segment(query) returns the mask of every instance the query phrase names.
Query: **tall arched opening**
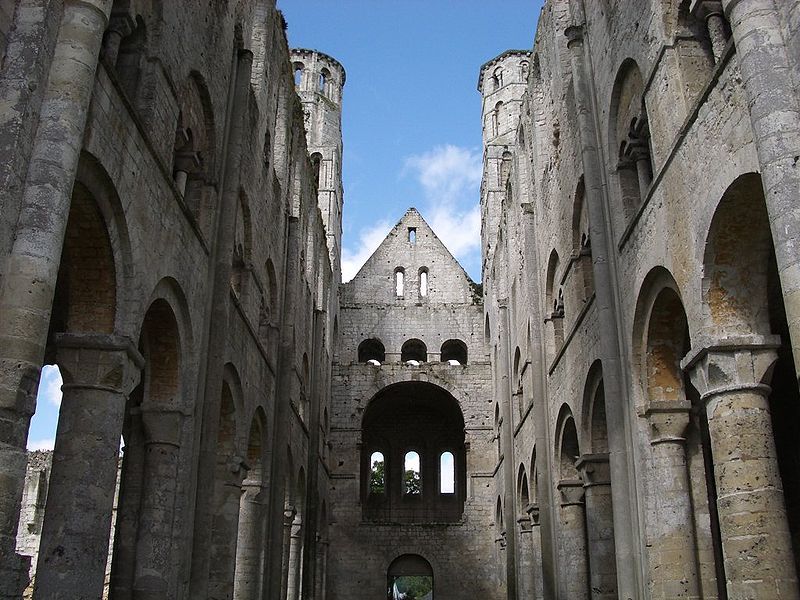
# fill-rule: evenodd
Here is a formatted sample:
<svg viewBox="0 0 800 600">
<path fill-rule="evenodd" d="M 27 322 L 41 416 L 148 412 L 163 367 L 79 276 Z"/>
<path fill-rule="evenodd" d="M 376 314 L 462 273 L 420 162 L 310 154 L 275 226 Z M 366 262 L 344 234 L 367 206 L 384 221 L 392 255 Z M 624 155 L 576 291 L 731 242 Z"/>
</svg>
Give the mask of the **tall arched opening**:
<svg viewBox="0 0 800 600">
<path fill-rule="evenodd" d="M 414 554 L 404 554 L 395 559 L 390 565 L 387 571 L 387 600 L 434 600 L 434 577 L 433 570 L 429 562 L 421 556 Z"/>
<path fill-rule="evenodd" d="M 461 519 L 466 492 L 466 461 L 464 419 L 459 404 L 449 392 L 431 383 L 413 381 L 390 385 L 379 392 L 370 402 L 362 422 L 362 472 L 361 485 L 364 519 L 397 522 L 452 522 Z M 382 485 L 372 485 L 378 478 Z M 373 458 L 379 455 L 381 460 L 376 462 Z"/>
</svg>

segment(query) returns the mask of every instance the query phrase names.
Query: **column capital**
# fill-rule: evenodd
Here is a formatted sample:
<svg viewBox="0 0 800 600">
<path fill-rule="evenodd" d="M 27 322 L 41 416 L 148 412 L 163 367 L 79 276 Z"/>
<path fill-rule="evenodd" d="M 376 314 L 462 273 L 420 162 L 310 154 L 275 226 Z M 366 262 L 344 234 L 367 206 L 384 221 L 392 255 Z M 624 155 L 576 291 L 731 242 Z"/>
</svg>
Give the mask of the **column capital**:
<svg viewBox="0 0 800 600">
<path fill-rule="evenodd" d="M 567 38 L 568 42 L 567 43 L 568 48 L 571 49 L 575 46 L 582 45 L 584 37 L 585 29 L 583 24 L 569 26 L 565 29 L 564 34 Z"/>
<path fill-rule="evenodd" d="M 690 421 L 690 412 L 691 408 L 688 403 L 680 402 L 652 402 L 643 415 L 648 420 L 650 427 L 650 442 L 652 446 L 663 443 L 685 443 L 685 433 Z"/>
<path fill-rule="evenodd" d="M 710 16 L 717 15 L 723 16 L 723 11 L 722 2 L 719 0 L 692 0 L 690 7 L 690 13 L 697 19 L 701 21 L 707 20 Z"/>
<path fill-rule="evenodd" d="M 575 464 L 576 467 L 582 476 L 584 488 L 603 485 L 610 485 L 611 479 L 608 453 L 597 453 L 595 454 L 585 454 L 579 457 Z"/>
<path fill-rule="evenodd" d="M 561 479 L 556 486 L 561 498 L 560 506 L 580 505 L 584 505 L 584 497 L 585 493 L 584 488 L 584 482 L 579 479 Z"/>
<path fill-rule="evenodd" d="M 780 346 L 780 336 L 747 335 L 749 336 L 732 337 L 708 343 L 696 350 L 691 351 L 681 362 L 681 367 L 689 373 L 692 383 L 701 395 L 702 401 L 707 402 L 721 394 L 743 391 L 755 392 L 765 396 L 770 393 L 769 383 L 777 357 L 777 350 Z"/>
<path fill-rule="evenodd" d="M 90 388 L 128 395 L 138 383 L 145 360 L 129 338 L 110 334 L 82 334 L 60 333 L 55 335 L 56 360 L 62 375 L 65 390 L 70 387 Z"/>
<path fill-rule="evenodd" d="M 533 525 L 530 518 L 527 514 L 523 514 L 516 519 L 520 529 L 520 533 L 524 534 L 531 533 Z"/>
<path fill-rule="evenodd" d="M 538 504 L 534 504 L 532 503 L 525 507 L 525 510 L 529 517 L 531 522 L 532 526 L 540 526 L 540 509 Z"/>
</svg>

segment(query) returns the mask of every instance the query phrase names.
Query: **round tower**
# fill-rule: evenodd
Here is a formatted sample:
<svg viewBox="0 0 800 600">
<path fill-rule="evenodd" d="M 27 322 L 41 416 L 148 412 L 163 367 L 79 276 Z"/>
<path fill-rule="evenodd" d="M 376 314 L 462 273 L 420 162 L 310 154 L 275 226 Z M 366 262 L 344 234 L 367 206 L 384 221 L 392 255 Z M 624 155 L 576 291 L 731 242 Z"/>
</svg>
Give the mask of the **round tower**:
<svg viewBox="0 0 800 600">
<path fill-rule="evenodd" d="M 482 97 L 482 112 L 484 155 L 483 179 L 481 191 L 482 239 L 482 256 L 488 256 L 495 243 L 507 181 L 510 171 L 515 138 L 521 115 L 523 100 L 526 91 L 530 69 L 531 52 L 526 50 L 508 50 L 481 66 L 477 87 Z"/>
<path fill-rule="evenodd" d="M 318 184 L 318 203 L 326 229 L 330 257 L 335 277 L 340 280 L 343 195 L 342 176 L 342 138 L 341 113 L 342 93 L 346 78 L 345 70 L 337 60 L 319 51 L 306 49 L 292 49 L 290 53 L 297 93 L 302 103 L 305 118 L 308 152 L 319 173 Z"/>
</svg>

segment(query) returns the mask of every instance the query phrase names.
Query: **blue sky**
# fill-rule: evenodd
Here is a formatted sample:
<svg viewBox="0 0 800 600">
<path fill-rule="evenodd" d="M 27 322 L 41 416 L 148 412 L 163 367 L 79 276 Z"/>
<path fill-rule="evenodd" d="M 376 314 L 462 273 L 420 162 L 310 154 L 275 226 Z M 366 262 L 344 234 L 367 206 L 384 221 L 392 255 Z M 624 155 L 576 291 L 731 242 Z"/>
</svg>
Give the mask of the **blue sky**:
<svg viewBox="0 0 800 600">
<path fill-rule="evenodd" d="M 344 158 L 343 173 L 345 192 L 343 247 L 343 269 L 345 280 L 351 278 L 410 205 L 418 209 L 475 281 L 480 280 L 480 250 L 479 191 L 482 164 L 480 98 L 476 88 L 480 66 L 507 48 L 531 48 L 542 0 L 277 0 L 288 22 L 289 43 L 294 47 L 315 48 L 341 61 L 347 72 L 343 111 Z M 35 414 L 32 420 L 28 445 L 30 449 L 52 448 L 60 402 L 61 379 L 56 367 L 43 368 Z"/>
<path fill-rule="evenodd" d="M 542 0 L 277 0 L 286 18 L 290 46 L 318 49 L 341 61 L 347 72 L 343 104 L 344 161 L 343 165 L 344 193 L 343 278 L 349 280 L 410 206 L 416 206 L 475 281 L 480 281 L 480 247 L 479 194 L 482 154 L 480 98 L 476 88 L 480 65 L 509 48 L 531 49 Z"/>
</svg>

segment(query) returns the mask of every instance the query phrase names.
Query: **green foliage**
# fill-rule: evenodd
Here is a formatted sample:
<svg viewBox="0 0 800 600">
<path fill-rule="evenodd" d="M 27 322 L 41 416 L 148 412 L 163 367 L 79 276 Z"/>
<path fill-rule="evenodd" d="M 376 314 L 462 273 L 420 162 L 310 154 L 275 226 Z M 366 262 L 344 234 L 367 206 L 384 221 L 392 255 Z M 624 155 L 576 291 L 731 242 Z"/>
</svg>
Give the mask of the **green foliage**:
<svg viewBox="0 0 800 600">
<path fill-rule="evenodd" d="M 421 494 L 421 483 L 420 472 L 410 469 L 405 471 L 404 477 L 405 491 L 408 494 Z"/>
<path fill-rule="evenodd" d="M 433 581 L 431 577 L 427 576 L 403 576 L 395 579 L 394 584 L 397 588 L 397 591 L 405 595 L 407 600 L 415 600 L 423 598 L 432 591 L 433 585 Z"/>
<path fill-rule="evenodd" d="M 374 461 L 371 467 L 370 478 L 370 485 L 369 490 L 371 494 L 383 494 L 385 491 L 385 468 L 384 461 Z"/>
</svg>

